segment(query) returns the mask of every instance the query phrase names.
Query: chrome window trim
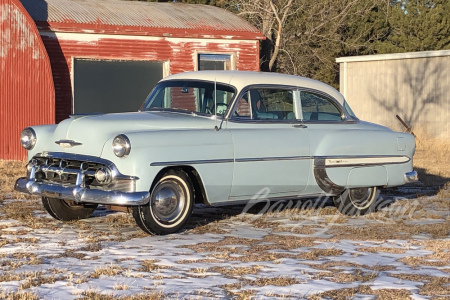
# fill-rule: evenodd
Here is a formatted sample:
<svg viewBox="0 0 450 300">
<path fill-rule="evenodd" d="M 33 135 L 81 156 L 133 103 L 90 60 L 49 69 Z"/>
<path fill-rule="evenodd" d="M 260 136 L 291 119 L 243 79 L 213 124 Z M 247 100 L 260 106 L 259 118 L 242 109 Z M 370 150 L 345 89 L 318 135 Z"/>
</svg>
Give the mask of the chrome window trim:
<svg viewBox="0 0 450 300">
<path fill-rule="evenodd" d="M 330 95 L 322 91 L 316 90 L 315 89 L 299 87 L 298 90 L 300 95 L 299 96 L 299 103 L 300 110 L 302 114 L 302 121 L 308 124 L 331 124 L 329 123 L 337 124 L 348 123 L 349 119 L 353 125 L 354 124 L 356 120 L 348 115 L 346 110 L 345 108 L 340 102 Z M 340 111 L 342 119 L 338 121 L 318 121 L 304 120 L 303 117 L 303 111 L 301 103 L 301 92 L 310 92 L 310 93 L 322 96 L 326 99 L 332 102 L 336 108 Z"/>
<path fill-rule="evenodd" d="M 168 108 L 162 109 L 155 108 L 153 109 L 145 109 L 145 105 L 146 106 L 156 88 L 160 84 L 165 84 L 171 82 L 179 82 L 181 81 L 192 82 L 215 83 L 215 81 L 198 79 L 174 79 L 170 80 L 165 80 L 158 83 L 147 96 L 145 100 L 141 106 L 138 111 L 141 112 L 167 111 L 175 111 L 186 114 L 192 114 L 192 113 L 207 117 L 216 116 L 215 114 L 209 114 L 198 112 L 179 109 L 171 109 L 173 108 L 167 109 Z M 229 104 L 227 110 L 222 116 L 223 120 L 228 115 L 230 108 L 235 101 L 237 93 L 236 87 L 228 83 L 219 82 L 219 84 L 229 87 L 234 91 L 234 95 L 230 102 L 230 106 Z"/>
<path fill-rule="evenodd" d="M 225 115 L 224 119 L 232 122 L 241 123 L 266 123 L 270 124 L 279 123 L 296 123 L 300 122 L 308 124 L 352 124 L 359 123 L 359 119 L 355 119 L 348 114 L 344 106 L 340 102 L 330 95 L 322 91 L 304 87 L 288 85 L 267 85 L 269 84 L 259 85 L 250 85 L 246 86 L 236 95 L 232 101 L 232 104 Z M 281 89 L 292 90 L 293 94 L 293 102 L 295 109 L 296 120 L 280 120 L 276 119 L 272 120 L 267 120 L 237 119 L 233 114 L 237 107 L 238 100 L 240 100 L 246 92 L 254 88 L 262 88 Z M 343 117 L 340 121 L 312 121 L 303 119 L 303 112 L 301 104 L 301 96 L 300 92 L 310 92 L 324 97 L 332 102 L 338 109 Z"/>
<path fill-rule="evenodd" d="M 300 120 L 296 119 L 292 120 L 274 119 L 268 119 L 266 120 L 262 119 L 257 120 L 251 119 L 247 119 L 241 118 L 243 119 L 229 119 L 228 121 L 232 123 L 236 123 L 263 124 L 303 124 L 304 122 Z"/>
<path fill-rule="evenodd" d="M 234 112 L 237 108 L 238 100 L 240 100 L 243 96 L 246 93 L 251 89 L 259 88 L 264 89 L 264 88 L 269 89 L 291 90 L 293 93 L 293 104 L 296 105 L 295 100 L 296 100 L 294 94 L 297 89 L 298 91 L 298 86 L 286 85 L 277 85 L 265 84 L 261 85 L 255 84 L 253 85 L 249 85 L 242 88 L 239 94 L 235 96 L 232 102 L 232 105 L 230 105 L 228 111 L 225 115 L 225 119 L 231 121 L 235 121 L 233 114 Z M 287 120 L 283 120 L 273 119 L 275 120 L 270 120 L 272 122 L 269 123 L 282 123 L 279 121 L 285 121 Z M 254 120 L 251 119 L 247 121 L 264 121 L 262 122 L 269 121 L 269 120 Z M 246 120 L 242 120 L 243 122 L 247 122 Z M 297 114 L 296 117 L 298 117 Z"/>
</svg>

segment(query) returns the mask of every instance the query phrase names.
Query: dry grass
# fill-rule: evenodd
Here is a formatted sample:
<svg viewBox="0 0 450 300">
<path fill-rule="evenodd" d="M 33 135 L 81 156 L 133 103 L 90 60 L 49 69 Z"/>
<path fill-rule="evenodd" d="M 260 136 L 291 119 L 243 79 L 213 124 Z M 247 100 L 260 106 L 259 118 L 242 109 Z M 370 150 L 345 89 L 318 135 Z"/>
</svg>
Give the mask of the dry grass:
<svg viewBox="0 0 450 300">
<path fill-rule="evenodd" d="M 410 224 L 400 220 L 394 221 L 390 223 L 371 223 L 364 226 L 347 226 L 343 225 L 335 226 L 330 226 L 329 233 L 333 233 L 335 239 L 364 240 L 376 240 L 383 241 L 389 239 L 411 239 L 413 235 L 426 234 L 434 238 L 447 238 L 450 234 L 450 219 L 448 219 L 443 222 L 434 224 Z"/>
<path fill-rule="evenodd" d="M 247 289 L 248 290 L 241 291 L 235 292 L 237 291 L 230 291 L 229 289 L 228 293 L 231 297 L 232 299 L 239 300 L 251 300 L 255 299 L 254 295 L 256 291 Z"/>
<path fill-rule="evenodd" d="M 408 290 L 394 289 L 386 289 L 372 290 L 368 285 L 362 285 L 354 288 L 347 288 L 335 290 L 324 292 L 314 295 L 309 296 L 307 299 L 314 300 L 328 299 L 339 300 L 345 300 L 354 298 L 356 294 L 368 295 L 372 295 L 379 296 L 375 299 L 386 300 L 409 300 L 411 294 Z"/>
<path fill-rule="evenodd" d="M 406 252 L 407 250 L 408 249 L 401 248 L 383 247 L 377 247 L 376 246 L 372 247 L 358 248 L 357 251 L 367 252 L 372 253 L 377 253 L 381 252 L 397 254 L 402 254 Z"/>
<path fill-rule="evenodd" d="M 0 266 L 4 271 L 6 267 L 6 269 L 11 270 L 17 269 L 25 265 L 39 265 L 44 263 L 44 260 L 36 255 L 37 254 L 29 253 L 13 253 L 11 254 L 2 254 L 0 257 Z"/>
<path fill-rule="evenodd" d="M 260 287 L 272 285 L 275 286 L 292 286 L 290 285 L 306 283 L 298 278 L 290 276 L 279 276 L 275 277 L 259 277 L 255 279 L 243 279 L 237 283 L 220 286 L 227 290 L 240 289 L 247 285 L 253 286 Z"/>
<path fill-rule="evenodd" d="M 213 222 L 212 222 L 205 225 L 198 224 L 198 226 L 194 227 L 194 228 L 187 231 L 188 233 L 195 234 L 203 234 L 208 233 L 221 234 L 225 234 L 229 232 L 225 229 L 224 230 L 222 225 L 217 221 Z"/>
<path fill-rule="evenodd" d="M 424 283 L 420 290 L 420 294 L 427 296 L 446 296 L 450 295 L 450 277 L 437 277 L 425 275 L 411 274 L 392 274 L 391 277 L 397 278 L 401 280 L 406 280 L 420 282 Z"/>
<path fill-rule="evenodd" d="M 123 270 L 123 268 L 117 265 L 114 265 L 112 264 L 104 268 L 99 268 L 94 270 L 94 271 L 90 276 L 90 278 L 100 278 L 100 276 L 114 276 L 122 272 Z"/>
<path fill-rule="evenodd" d="M 301 258 L 309 260 L 317 260 L 321 257 L 326 256 L 339 256 L 345 253 L 343 250 L 330 248 L 331 249 L 312 249 L 311 251 L 302 253 L 299 258 Z"/>
<path fill-rule="evenodd" d="M 108 215 L 105 219 L 105 223 L 109 224 L 110 227 L 121 227 L 124 225 L 128 225 L 135 226 L 135 222 L 134 219 L 131 214 L 121 213 L 115 213 L 117 214 Z"/>
<path fill-rule="evenodd" d="M 36 272 L 36 273 L 32 275 L 32 276 L 19 286 L 19 290 L 24 290 L 28 289 L 32 287 L 40 286 L 44 284 L 51 284 L 55 282 L 59 279 L 61 279 L 53 275 L 49 276 L 44 275 L 44 272 Z"/>
<path fill-rule="evenodd" d="M 435 186 L 444 187 L 450 181 L 450 141 L 446 141 L 442 139 L 431 139 L 422 134 L 418 133 L 416 140 L 416 153 L 414 157 L 414 167 L 418 170 L 420 181 L 427 186 Z M 450 192 L 446 194 L 448 199 Z"/>
<path fill-rule="evenodd" d="M 228 277 L 232 278 L 236 276 L 243 276 L 251 274 L 257 274 L 263 266 L 259 265 L 253 265 L 255 266 L 245 267 L 213 267 L 207 270 L 210 272 L 215 272 L 220 273 Z"/>
<path fill-rule="evenodd" d="M 17 281 L 21 280 L 22 278 L 20 275 L 12 272 L 2 272 L 0 276 L 0 282 L 4 282 Z"/>
<path fill-rule="evenodd" d="M 171 267 L 163 265 L 160 265 L 156 263 L 160 261 L 158 260 L 144 260 L 140 262 L 142 266 L 139 270 L 139 271 L 146 272 L 158 271 L 163 269 L 167 269 Z"/>
<path fill-rule="evenodd" d="M 317 264 L 318 263 L 311 264 L 313 263 L 303 262 L 307 265 L 315 269 L 328 271 L 331 269 L 337 272 L 339 269 L 339 267 L 347 269 L 349 268 L 362 269 L 366 269 L 371 270 L 375 272 L 381 272 L 393 270 L 395 269 L 395 267 L 391 265 L 378 265 L 376 264 L 371 266 L 367 265 L 362 265 L 354 263 L 342 261 L 330 261 L 332 262 L 328 262 Z"/>
<path fill-rule="evenodd" d="M 416 257 L 412 257 L 408 256 L 399 260 L 401 262 L 412 267 L 423 266 L 431 266 L 444 267 L 449 265 L 450 259 L 450 240 L 430 240 L 415 242 L 415 244 L 422 246 L 427 250 L 434 252 L 429 255 Z"/>
<path fill-rule="evenodd" d="M 17 178 L 26 176 L 26 167 L 25 169 L 26 162 L 22 161 L 12 161 L 0 160 L 0 204 L 6 199 L 16 199 L 33 198 L 30 196 L 25 198 L 23 194 L 14 191 L 14 185 Z"/>
<path fill-rule="evenodd" d="M 161 292 L 156 292 L 137 294 L 138 295 L 124 296 L 116 297 L 112 294 L 102 294 L 98 292 L 93 290 L 89 290 L 82 293 L 80 297 L 77 299 L 90 300 L 155 300 L 164 299 L 163 293 Z"/>
<path fill-rule="evenodd" d="M 113 287 L 114 290 L 128 290 L 130 287 L 126 284 L 115 284 Z"/>
<path fill-rule="evenodd" d="M 40 298 L 35 294 L 30 292 L 7 292 L 4 291 L 0 292 L 0 299 L 9 300 L 36 300 Z"/>
<path fill-rule="evenodd" d="M 357 281 L 362 282 L 367 282 L 377 278 L 378 274 L 377 272 L 365 272 L 359 269 L 357 269 L 353 272 L 340 272 L 334 275 L 335 276 L 329 279 L 332 281 L 342 283 L 348 283 Z"/>
</svg>

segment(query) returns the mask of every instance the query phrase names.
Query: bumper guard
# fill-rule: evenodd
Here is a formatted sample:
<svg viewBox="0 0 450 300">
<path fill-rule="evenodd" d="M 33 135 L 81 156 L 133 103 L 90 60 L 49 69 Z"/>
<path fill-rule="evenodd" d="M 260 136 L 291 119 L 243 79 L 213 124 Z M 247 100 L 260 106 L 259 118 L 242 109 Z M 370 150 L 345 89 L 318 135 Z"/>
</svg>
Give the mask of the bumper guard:
<svg viewBox="0 0 450 300">
<path fill-rule="evenodd" d="M 419 180 L 418 175 L 418 173 L 416 171 L 413 171 L 405 173 L 404 177 L 405 181 L 405 183 L 410 183 L 415 182 Z"/>
</svg>

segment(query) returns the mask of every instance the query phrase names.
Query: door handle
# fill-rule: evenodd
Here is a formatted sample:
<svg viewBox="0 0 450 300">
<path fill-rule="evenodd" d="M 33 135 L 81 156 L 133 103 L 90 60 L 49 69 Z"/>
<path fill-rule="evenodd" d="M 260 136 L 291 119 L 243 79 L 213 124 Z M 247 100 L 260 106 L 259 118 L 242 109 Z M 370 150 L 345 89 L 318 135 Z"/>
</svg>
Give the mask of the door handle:
<svg viewBox="0 0 450 300">
<path fill-rule="evenodd" d="M 292 127 L 297 128 L 307 128 L 307 126 L 303 124 L 295 124 L 293 125 L 292 126 Z"/>
</svg>

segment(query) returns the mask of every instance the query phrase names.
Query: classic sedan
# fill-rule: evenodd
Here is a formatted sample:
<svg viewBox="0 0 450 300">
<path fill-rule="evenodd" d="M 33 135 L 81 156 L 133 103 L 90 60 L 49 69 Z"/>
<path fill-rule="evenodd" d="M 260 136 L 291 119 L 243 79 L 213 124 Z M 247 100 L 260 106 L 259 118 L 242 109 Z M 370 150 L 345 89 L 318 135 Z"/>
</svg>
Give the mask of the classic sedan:
<svg viewBox="0 0 450 300">
<path fill-rule="evenodd" d="M 145 231 L 154 234 L 167 234 L 179 231 L 189 219 L 195 203 L 204 203 L 214 206 L 239 204 L 257 198 L 265 201 L 323 196 L 332 197 L 339 212 L 350 215 L 362 215 L 376 210 L 380 188 L 397 186 L 418 180 L 411 164 L 416 144 L 413 135 L 393 131 L 385 127 L 359 120 L 339 92 L 326 84 L 302 77 L 281 74 L 237 71 L 200 71 L 173 75 L 159 81 L 138 112 L 95 115 L 74 115 L 57 125 L 34 126 L 24 129 L 21 135 L 21 143 L 28 152 L 27 177 L 17 179 L 15 190 L 42 197 L 43 206 L 53 218 L 65 221 L 88 218 L 100 203 L 111 209 L 132 212 L 137 225 Z"/>
</svg>

